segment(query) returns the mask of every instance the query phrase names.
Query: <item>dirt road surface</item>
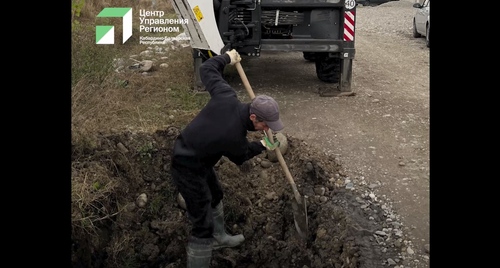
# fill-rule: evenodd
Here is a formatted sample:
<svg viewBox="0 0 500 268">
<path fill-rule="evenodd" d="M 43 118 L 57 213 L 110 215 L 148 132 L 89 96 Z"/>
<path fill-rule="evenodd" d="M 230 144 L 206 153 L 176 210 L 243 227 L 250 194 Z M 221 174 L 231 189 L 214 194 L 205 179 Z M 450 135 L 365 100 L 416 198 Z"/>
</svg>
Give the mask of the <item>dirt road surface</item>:
<svg viewBox="0 0 500 268">
<path fill-rule="evenodd" d="M 374 7 L 358 6 L 356 21 L 356 54 L 353 67 L 353 90 L 356 96 L 330 97 L 321 97 L 318 92 L 332 86 L 319 81 L 316 77 L 314 63 L 305 60 L 300 52 L 264 52 L 259 59 L 243 59 L 242 65 L 255 94 L 268 94 L 277 98 L 281 106 L 282 119 L 286 126 L 284 133 L 307 141 L 310 146 L 326 153 L 335 155 L 353 179 L 362 180 L 377 186 L 373 192 L 390 200 L 395 210 L 399 213 L 417 253 L 422 255 L 421 264 L 426 268 L 430 251 L 429 214 L 430 199 L 429 140 L 430 119 L 429 108 L 429 48 L 425 47 L 424 39 L 416 39 L 411 36 L 412 17 L 415 11 L 412 0 L 403 0 Z M 246 91 L 236 75 L 231 82 L 238 89 Z"/>
</svg>

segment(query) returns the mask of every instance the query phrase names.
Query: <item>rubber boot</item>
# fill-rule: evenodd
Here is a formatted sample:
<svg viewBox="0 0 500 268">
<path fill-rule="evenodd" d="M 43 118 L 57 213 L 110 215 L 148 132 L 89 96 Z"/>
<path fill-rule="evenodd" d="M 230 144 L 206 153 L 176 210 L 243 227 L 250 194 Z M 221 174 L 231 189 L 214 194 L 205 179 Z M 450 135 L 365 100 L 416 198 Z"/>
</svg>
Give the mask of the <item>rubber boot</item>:
<svg viewBox="0 0 500 268">
<path fill-rule="evenodd" d="M 214 224 L 214 230 L 213 235 L 215 239 L 213 246 L 214 249 L 218 249 L 226 247 L 233 247 L 237 246 L 242 243 L 245 239 L 243 235 L 241 234 L 233 236 L 226 233 L 225 228 L 224 218 L 223 205 L 222 201 L 215 207 L 213 212 Z"/>
<path fill-rule="evenodd" d="M 213 238 L 197 238 L 193 236 L 190 236 L 187 247 L 187 268 L 207 268 L 209 267 L 212 255 L 212 248 Z"/>
</svg>

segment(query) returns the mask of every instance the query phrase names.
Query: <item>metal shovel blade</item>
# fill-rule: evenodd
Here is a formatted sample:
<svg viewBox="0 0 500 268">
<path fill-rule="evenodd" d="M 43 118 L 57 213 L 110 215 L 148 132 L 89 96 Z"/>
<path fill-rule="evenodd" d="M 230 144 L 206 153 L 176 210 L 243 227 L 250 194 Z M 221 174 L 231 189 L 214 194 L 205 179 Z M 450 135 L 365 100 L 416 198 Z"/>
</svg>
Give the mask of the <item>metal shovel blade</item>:
<svg viewBox="0 0 500 268">
<path fill-rule="evenodd" d="M 301 238 L 306 239 L 307 239 L 308 235 L 308 225 L 307 210 L 307 206 L 306 202 L 307 198 L 301 196 L 299 201 L 296 198 L 292 199 L 292 207 L 294 219 L 295 226 L 298 233 Z"/>
</svg>

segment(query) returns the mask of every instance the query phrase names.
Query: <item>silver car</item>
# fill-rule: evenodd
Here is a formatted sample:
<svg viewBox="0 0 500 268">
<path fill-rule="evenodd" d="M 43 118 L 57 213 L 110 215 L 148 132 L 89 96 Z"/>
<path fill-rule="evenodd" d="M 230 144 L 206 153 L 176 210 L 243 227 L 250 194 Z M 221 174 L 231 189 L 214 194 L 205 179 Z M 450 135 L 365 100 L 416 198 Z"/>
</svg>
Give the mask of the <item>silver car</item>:
<svg viewBox="0 0 500 268">
<path fill-rule="evenodd" d="M 413 19 L 413 37 L 417 38 L 425 36 L 426 40 L 426 46 L 430 48 L 430 37 L 429 39 L 430 33 L 430 0 L 424 0 L 422 4 L 418 3 L 413 3 L 413 7 L 417 9 Z"/>
</svg>

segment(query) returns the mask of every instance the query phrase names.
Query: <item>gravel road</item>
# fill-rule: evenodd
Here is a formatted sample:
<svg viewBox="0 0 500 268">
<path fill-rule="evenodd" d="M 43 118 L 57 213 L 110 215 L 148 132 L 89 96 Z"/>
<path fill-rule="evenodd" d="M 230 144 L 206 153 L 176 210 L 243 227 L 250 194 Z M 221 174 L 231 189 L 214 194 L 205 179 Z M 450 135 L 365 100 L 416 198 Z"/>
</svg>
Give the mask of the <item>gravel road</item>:
<svg viewBox="0 0 500 268">
<path fill-rule="evenodd" d="M 330 86 L 316 79 L 314 63 L 306 62 L 300 52 L 264 52 L 260 58 L 249 58 L 241 62 L 255 93 L 273 95 L 279 100 L 286 133 L 295 137 L 306 140 L 310 145 L 327 154 L 335 155 L 355 182 L 376 185 L 372 191 L 386 200 L 400 216 L 408 234 L 406 238 L 414 250 L 414 267 L 428 267 L 430 254 L 429 211 L 430 200 L 429 139 L 430 120 L 429 107 L 429 49 L 425 45 L 425 39 L 412 37 L 412 17 L 416 10 L 412 6 L 415 0 L 400 0 L 373 7 L 358 6 L 356 17 L 356 55 L 353 66 L 353 90 L 356 96 L 330 97 L 321 97 L 318 93 L 320 89 Z M 244 88 L 236 73 L 232 84 L 244 93 Z"/>
</svg>

